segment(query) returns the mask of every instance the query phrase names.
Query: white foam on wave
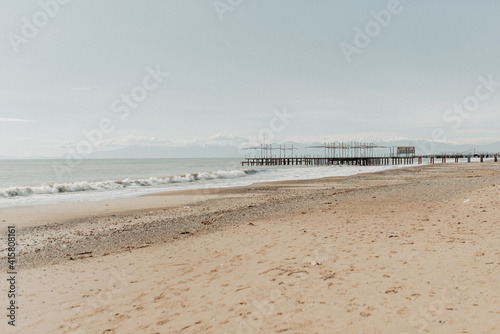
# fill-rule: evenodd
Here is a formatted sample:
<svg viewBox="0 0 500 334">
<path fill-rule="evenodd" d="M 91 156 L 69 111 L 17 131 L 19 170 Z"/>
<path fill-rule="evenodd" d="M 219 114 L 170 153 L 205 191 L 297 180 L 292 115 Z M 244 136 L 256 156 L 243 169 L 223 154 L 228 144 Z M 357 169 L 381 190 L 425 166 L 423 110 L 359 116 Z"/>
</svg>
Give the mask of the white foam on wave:
<svg viewBox="0 0 500 334">
<path fill-rule="evenodd" d="M 13 187 L 0 189 L 0 208 L 23 206 L 43 205 L 61 203 L 87 202 L 135 197 L 155 193 L 182 190 L 232 187 L 247 186 L 255 183 L 274 181 L 316 179 L 324 177 L 347 176 L 363 173 L 377 172 L 390 169 L 410 167 L 407 166 L 294 166 L 292 167 L 267 167 L 248 170 L 220 170 L 216 172 L 208 172 L 161 177 L 125 179 L 120 181 L 72 182 L 32 187 Z"/>
<path fill-rule="evenodd" d="M 162 177 L 153 177 L 146 179 L 128 179 L 117 181 L 101 181 L 95 182 L 85 181 L 36 186 L 12 187 L 0 189 L 0 197 L 9 198 L 22 196 L 41 195 L 102 190 L 118 190 L 126 188 L 149 187 L 156 187 L 174 183 L 178 183 L 193 182 L 202 180 L 229 179 L 239 178 L 259 172 L 255 170 L 231 170 L 229 171 L 221 171 L 197 173 Z"/>
</svg>

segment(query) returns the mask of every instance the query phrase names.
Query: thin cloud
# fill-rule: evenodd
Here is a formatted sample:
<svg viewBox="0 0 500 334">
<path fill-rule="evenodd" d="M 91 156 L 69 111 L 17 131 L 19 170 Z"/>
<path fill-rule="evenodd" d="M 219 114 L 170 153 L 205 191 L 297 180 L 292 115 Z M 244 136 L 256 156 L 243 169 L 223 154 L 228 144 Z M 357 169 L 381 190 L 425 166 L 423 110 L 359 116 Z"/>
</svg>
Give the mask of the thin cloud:
<svg viewBox="0 0 500 334">
<path fill-rule="evenodd" d="M 23 123 L 27 123 L 34 122 L 36 121 L 23 119 L 11 118 L 0 118 L 0 122 L 6 122 Z"/>
</svg>

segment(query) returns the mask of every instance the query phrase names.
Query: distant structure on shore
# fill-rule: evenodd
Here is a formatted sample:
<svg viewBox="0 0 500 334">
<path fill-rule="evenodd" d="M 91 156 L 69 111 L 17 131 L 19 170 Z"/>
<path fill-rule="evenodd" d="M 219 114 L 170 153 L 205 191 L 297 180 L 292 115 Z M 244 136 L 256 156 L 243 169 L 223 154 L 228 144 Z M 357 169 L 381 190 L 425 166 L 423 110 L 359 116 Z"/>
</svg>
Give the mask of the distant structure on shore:
<svg viewBox="0 0 500 334">
<path fill-rule="evenodd" d="M 306 147 L 312 149 L 324 149 L 323 155 L 314 155 L 294 156 L 293 152 L 296 148 L 292 145 L 288 147 L 281 145 L 277 147 L 270 144 L 247 148 L 248 149 L 260 151 L 260 157 L 248 157 L 242 162 L 242 166 L 272 166 L 295 165 L 356 165 L 361 166 L 414 164 L 416 160 L 420 165 L 426 161 L 433 164 L 440 159 L 442 163 L 446 163 L 448 159 L 454 159 L 456 163 L 465 159 L 470 163 L 474 157 L 482 162 L 488 158 L 493 158 L 497 163 L 500 153 L 476 152 L 476 150 L 472 150 L 460 153 L 446 153 L 422 155 L 416 155 L 416 151 L 414 146 L 380 146 L 373 143 L 359 142 L 353 142 L 347 143 L 343 142 L 335 143 L 324 143 L 324 145 L 312 146 Z M 272 153 L 275 151 L 279 151 L 278 155 Z M 389 152 L 382 152 L 388 148 Z M 286 152 L 290 152 L 289 156 Z"/>
</svg>

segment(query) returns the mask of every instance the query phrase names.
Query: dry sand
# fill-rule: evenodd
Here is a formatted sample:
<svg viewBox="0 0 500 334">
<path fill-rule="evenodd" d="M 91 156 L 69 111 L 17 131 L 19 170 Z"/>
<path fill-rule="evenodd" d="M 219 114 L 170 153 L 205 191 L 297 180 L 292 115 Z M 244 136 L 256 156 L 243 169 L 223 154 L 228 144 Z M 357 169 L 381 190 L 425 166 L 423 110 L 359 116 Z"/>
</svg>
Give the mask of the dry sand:
<svg viewBox="0 0 500 334">
<path fill-rule="evenodd" d="M 500 163 L 425 166 L 342 178 L 260 184 L 248 187 L 165 194 L 128 200 L 3 210 L 2 226 L 16 223 L 22 260 L 19 276 L 18 318 L 16 330 L 7 327 L 5 318 L 0 324 L 0 332 L 39 333 L 367 333 L 500 333 Z M 1 284 L 1 295 L 6 296 L 6 284 Z"/>
</svg>

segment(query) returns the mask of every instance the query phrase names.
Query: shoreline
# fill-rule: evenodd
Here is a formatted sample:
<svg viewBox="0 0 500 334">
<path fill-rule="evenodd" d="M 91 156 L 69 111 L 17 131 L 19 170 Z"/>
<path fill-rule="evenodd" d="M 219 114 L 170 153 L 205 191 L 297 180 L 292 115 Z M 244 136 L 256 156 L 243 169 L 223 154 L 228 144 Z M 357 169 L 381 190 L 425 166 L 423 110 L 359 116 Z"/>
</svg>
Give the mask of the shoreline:
<svg viewBox="0 0 500 334">
<path fill-rule="evenodd" d="M 310 196 L 321 196 L 327 201 L 325 194 L 333 194 L 337 197 L 346 197 L 352 192 L 380 191 L 387 186 L 397 187 L 410 184 L 404 178 L 410 175 L 431 170 L 429 175 L 432 179 L 433 170 L 440 170 L 450 168 L 474 169 L 475 165 L 436 164 L 392 169 L 376 172 L 360 173 L 349 176 L 340 176 L 301 180 L 262 182 L 247 186 L 185 190 L 158 193 L 132 198 L 93 202 L 67 203 L 35 207 L 19 207 L 0 210 L 3 225 L 15 225 L 21 236 L 18 241 L 21 254 L 21 264 L 26 267 L 32 267 L 51 264 L 76 258 L 81 254 L 90 254 L 97 256 L 143 247 L 211 232 L 229 226 L 258 219 L 275 218 L 284 214 L 290 214 L 319 206 Z M 380 175 L 382 179 L 392 179 L 390 184 L 372 181 L 364 184 L 364 180 L 377 179 Z M 2 249 L 0 258 L 4 258 L 6 249 Z M 404 175 L 399 180 L 396 175 Z"/>
<path fill-rule="evenodd" d="M 94 215 L 104 211 L 110 211 L 109 208 L 103 208 L 101 203 L 112 204 L 119 202 L 127 202 L 132 206 L 132 210 L 139 210 L 148 206 L 140 203 L 140 198 L 146 198 L 150 196 L 166 196 L 170 195 L 175 196 L 183 194 L 192 195 L 190 194 L 196 192 L 204 194 L 207 191 L 223 189 L 227 189 L 249 187 L 260 184 L 314 180 L 342 177 L 350 177 L 361 174 L 367 174 L 376 173 L 407 168 L 430 167 L 443 164 L 437 161 L 435 164 L 423 164 L 384 166 L 378 166 L 387 168 L 379 171 L 358 171 L 357 173 L 349 175 L 328 176 L 300 179 L 291 179 L 268 181 L 259 181 L 248 184 L 241 185 L 217 186 L 205 188 L 198 188 L 175 190 L 171 190 L 159 189 L 149 193 L 104 199 L 92 200 L 77 200 L 57 203 L 47 203 L 0 207 L 0 215 L 8 217 L 8 219 L 19 219 L 22 215 L 32 216 L 35 211 L 41 210 L 42 217 L 38 217 L 39 219 L 56 216 L 58 221 L 81 218 L 87 214 Z M 152 200 L 154 202 L 151 206 L 152 209 L 165 206 L 169 207 L 183 204 L 178 200 L 166 204 L 161 202 Z M 374 166 L 350 166 L 348 167 L 370 168 Z M 493 163 L 493 159 L 486 159 L 484 163 Z M 74 194 L 78 192 L 67 192 L 64 194 Z M 192 201 L 187 200 L 185 204 L 189 204 Z M 117 209 L 114 214 L 123 210 Z M 15 210 L 21 212 L 21 214 L 16 214 Z M 36 220 L 30 224 L 37 224 Z M 88 207 L 82 210 L 82 206 Z M 326 167 L 324 166 L 315 166 L 318 167 Z M 471 162 L 474 164 L 479 162 Z"/>
<path fill-rule="evenodd" d="M 328 176 L 317 178 L 255 182 L 248 185 L 242 185 L 222 187 L 204 188 L 200 188 L 166 191 L 162 190 L 157 192 L 122 198 L 114 198 L 92 201 L 88 201 L 19 206 L 0 208 L 0 215 L 7 218 L 4 220 L 22 220 L 22 217 L 30 217 L 29 221 L 20 222 L 22 226 L 34 226 L 38 224 L 44 224 L 47 220 L 51 220 L 56 223 L 85 218 L 90 217 L 99 217 L 100 215 L 117 214 L 122 213 L 124 206 L 129 207 L 131 212 L 150 209 L 155 209 L 167 207 L 177 207 L 191 204 L 196 201 L 217 198 L 219 194 L 225 193 L 227 189 L 233 189 L 248 188 L 283 183 L 309 181 L 316 181 L 324 179 L 337 178 L 348 178 L 363 174 L 370 174 L 398 170 L 404 168 L 413 168 L 430 166 L 431 165 L 417 165 L 395 166 L 386 170 L 378 171 L 360 172 L 352 175 L 344 176 Z M 162 199 L 156 197 L 166 197 Z"/>
<path fill-rule="evenodd" d="M 359 174 L 377 172 L 386 170 L 390 170 L 402 168 L 409 168 L 414 167 L 425 166 L 428 164 L 414 165 L 375 166 L 341 166 L 339 167 L 354 168 L 369 169 L 378 167 L 381 170 L 373 171 L 357 171 L 352 174 L 344 175 L 322 176 L 300 179 L 282 179 L 268 181 L 268 180 L 252 180 L 245 182 L 242 182 L 246 180 L 237 178 L 235 179 L 242 181 L 235 185 L 214 185 L 207 188 L 203 187 L 199 188 L 200 187 L 176 190 L 163 189 L 159 188 L 151 191 L 143 191 L 138 194 L 116 195 L 116 197 L 102 198 L 96 200 L 82 199 L 72 199 L 68 201 L 52 202 L 35 202 L 35 204 L 28 204 L 0 207 L 0 213 L 4 210 L 19 208 L 41 207 L 46 206 L 69 205 L 83 203 L 95 203 L 118 200 L 128 200 L 145 196 L 153 196 L 157 194 L 161 194 L 173 192 L 196 191 L 207 189 L 232 188 L 252 186 L 253 184 L 288 181 L 317 179 L 331 177 L 336 177 L 351 176 Z M 79 194 L 91 195 L 94 190 L 89 191 L 83 190 L 78 191 L 67 191 L 59 194 L 55 194 L 55 196 L 62 195 L 68 195 L 73 196 Z M 298 170 L 302 168 L 315 168 L 336 167 L 334 166 L 292 166 L 291 169 Z M 28 200 L 30 196 L 36 196 L 40 194 L 34 194 L 36 195 L 25 196 L 21 195 L 20 197 Z M 149 188 L 144 186 L 144 189 L 140 188 L 139 189 L 145 190 Z M 191 184 L 190 182 L 186 182 L 186 184 Z M 112 181 L 115 182 L 123 182 L 121 181 Z M 40 186 L 33 186 L 36 188 Z"/>
</svg>

